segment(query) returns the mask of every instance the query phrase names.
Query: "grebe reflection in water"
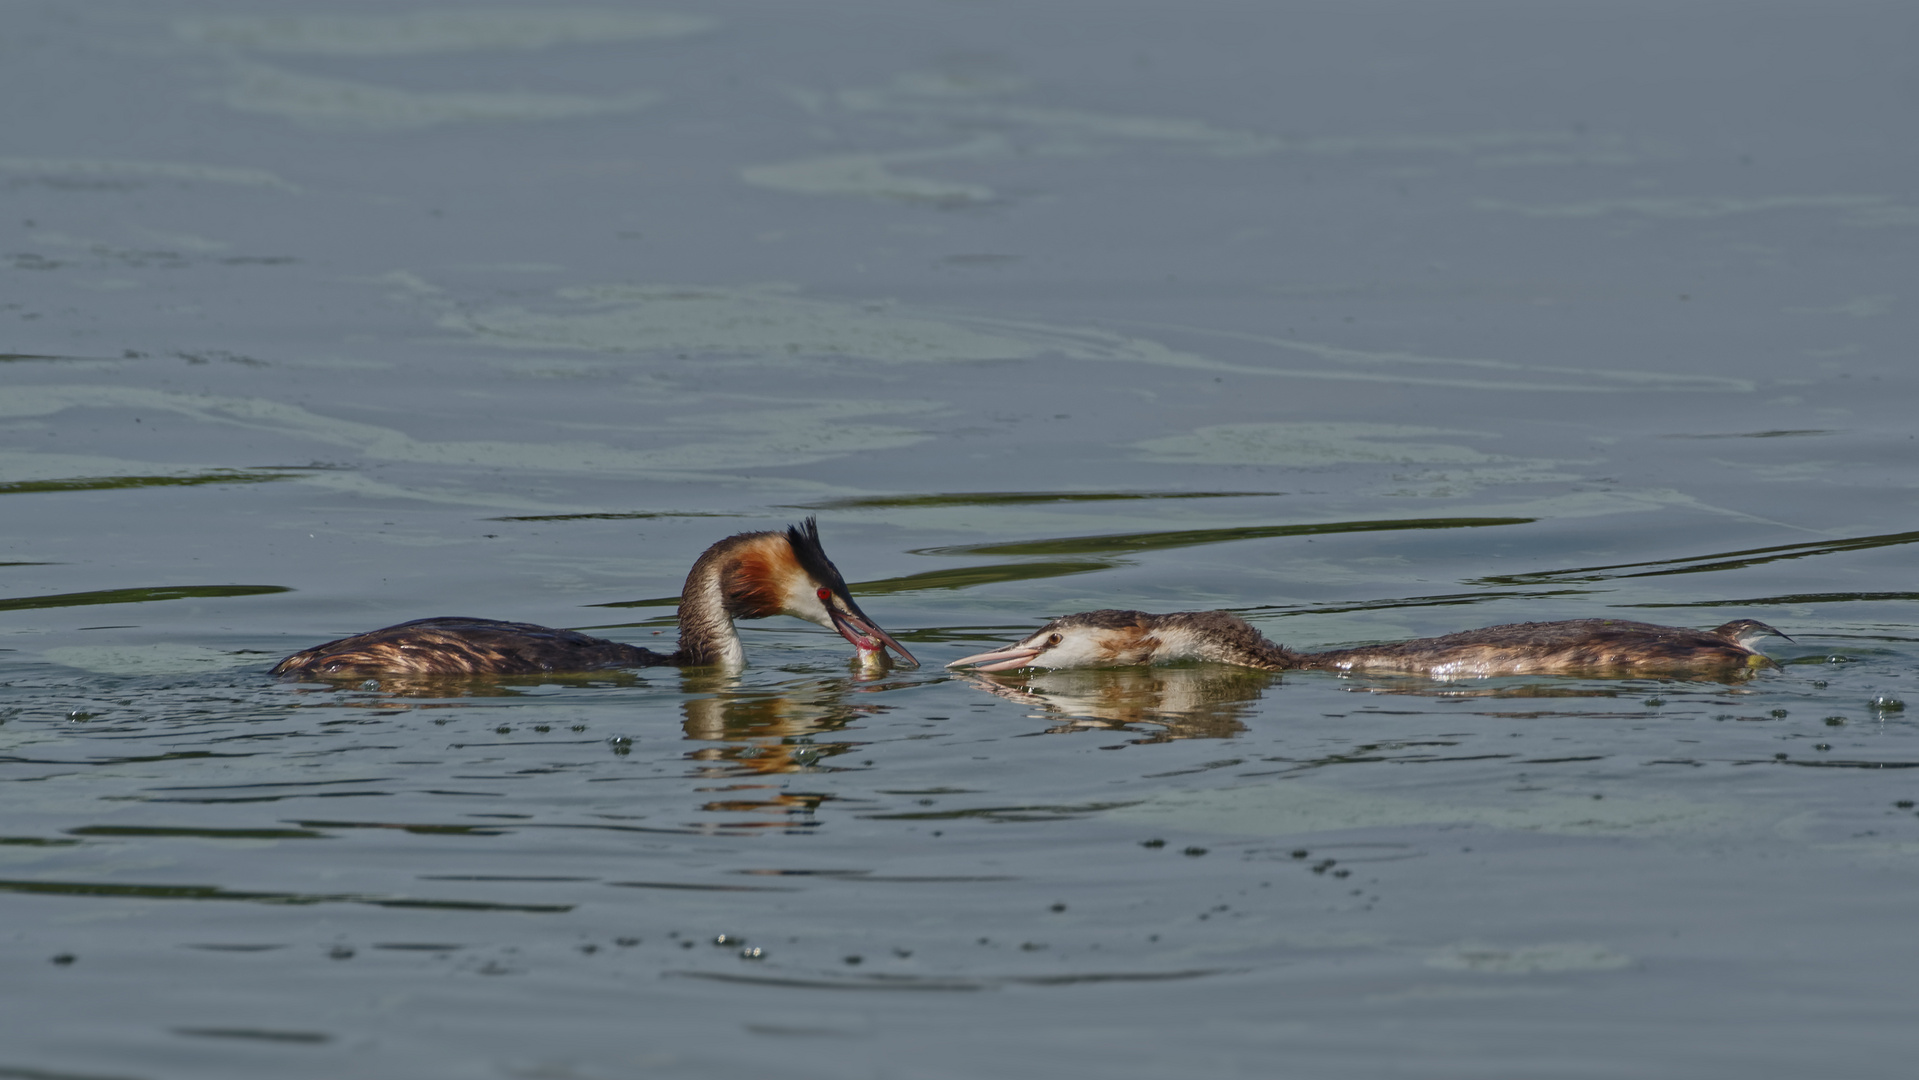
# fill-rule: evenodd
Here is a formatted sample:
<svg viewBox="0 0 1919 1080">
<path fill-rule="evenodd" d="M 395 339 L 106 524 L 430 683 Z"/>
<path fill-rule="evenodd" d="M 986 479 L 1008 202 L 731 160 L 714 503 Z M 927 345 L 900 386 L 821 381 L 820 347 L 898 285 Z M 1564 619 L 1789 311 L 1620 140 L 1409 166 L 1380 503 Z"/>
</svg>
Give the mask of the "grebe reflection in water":
<svg viewBox="0 0 1919 1080">
<path fill-rule="evenodd" d="M 1182 667 L 1131 667 L 1086 669 L 1034 670 L 1011 677 L 967 676 L 967 681 L 990 693 L 1034 710 L 1028 718 L 1049 720 L 1048 733 L 1110 730 L 1143 733 L 1146 737 L 1129 741 L 1138 743 L 1200 738 L 1231 738 L 1247 730 L 1246 723 L 1266 689 L 1279 683 L 1282 676 L 1274 671 L 1206 664 Z"/>
<path fill-rule="evenodd" d="M 1311 653 L 1294 652 L 1272 642 L 1244 620 L 1225 611 L 1183 612 L 1159 615 L 1136 611 L 1100 610 L 1057 618 L 1013 646 L 961 658 L 946 665 L 991 672 L 1026 668 L 1110 667 L 1198 660 L 1272 670 L 1318 669 L 1338 672 L 1422 675 L 1437 678 L 1478 678 L 1508 675 L 1724 675 L 1776 664 L 1751 646 L 1761 637 L 1786 635 L 1764 623 L 1742 618 L 1708 631 L 1612 619 L 1595 619 L 1507 624 L 1403 642 Z"/>
<path fill-rule="evenodd" d="M 354 677 L 388 675 L 433 676 L 567 672 L 650 666 L 744 666 L 744 652 L 733 620 L 790 615 L 836 630 L 869 659 L 890 647 L 908 665 L 919 666 L 910 653 L 861 611 L 820 542 L 815 518 L 784 530 L 736 534 L 712 545 L 694 563 L 680 596 L 678 649 L 661 653 L 572 631 L 529 624 L 465 617 L 439 617 L 416 620 L 326 643 L 288 656 L 271 670 L 275 676 Z"/>
</svg>

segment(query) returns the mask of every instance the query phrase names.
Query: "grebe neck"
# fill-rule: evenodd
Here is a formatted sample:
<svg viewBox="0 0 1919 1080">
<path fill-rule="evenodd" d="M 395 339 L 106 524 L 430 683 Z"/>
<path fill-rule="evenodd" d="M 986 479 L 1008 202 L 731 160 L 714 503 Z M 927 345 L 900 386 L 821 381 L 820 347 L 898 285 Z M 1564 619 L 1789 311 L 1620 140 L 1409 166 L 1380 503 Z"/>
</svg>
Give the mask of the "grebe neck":
<svg viewBox="0 0 1919 1080">
<path fill-rule="evenodd" d="M 1237 665 L 1273 671 L 1291 670 L 1299 665 L 1299 656 L 1270 640 L 1245 621 L 1226 612 L 1181 612 L 1158 617 L 1151 631 L 1160 644 L 1153 661 L 1161 663 L 1186 659 Z"/>
<path fill-rule="evenodd" d="M 722 543 L 710 548 L 696 561 L 684 584 L 678 609 L 679 634 L 675 662 L 683 667 L 712 665 L 734 670 L 744 668 L 744 649 L 734 621 L 735 605 L 728 600 L 728 578 L 737 574 L 739 561 L 732 545 Z"/>
</svg>

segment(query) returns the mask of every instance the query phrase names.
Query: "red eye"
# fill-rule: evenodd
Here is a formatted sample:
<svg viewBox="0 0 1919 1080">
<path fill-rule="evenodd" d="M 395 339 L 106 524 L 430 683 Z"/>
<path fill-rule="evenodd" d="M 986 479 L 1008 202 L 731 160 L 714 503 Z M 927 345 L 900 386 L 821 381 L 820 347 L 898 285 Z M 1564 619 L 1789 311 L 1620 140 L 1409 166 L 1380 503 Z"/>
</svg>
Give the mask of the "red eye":
<svg viewBox="0 0 1919 1080">
<path fill-rule="evenodd" d="M 830 589 L 822 587 L 816 591 L 817 598 L 823 602 L 828 602 L 832 594 Z"/>
</svg>

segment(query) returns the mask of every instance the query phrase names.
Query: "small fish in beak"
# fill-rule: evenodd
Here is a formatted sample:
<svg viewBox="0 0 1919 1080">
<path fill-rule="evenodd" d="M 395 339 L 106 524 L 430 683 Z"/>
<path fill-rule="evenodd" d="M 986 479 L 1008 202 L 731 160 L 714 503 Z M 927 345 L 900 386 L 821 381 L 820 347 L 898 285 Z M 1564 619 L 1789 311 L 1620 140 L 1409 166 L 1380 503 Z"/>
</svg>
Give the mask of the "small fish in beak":
<svg viewBox="0 0 1919 1080">
<path fill-rule="evenodd" d="M 834 629 L 861 651 L 862 657 L 890 647 L 907 666 L 920 667 L 919 661 L 901 644 L 864 614 L 849 596 L 842 596 L 827 588 L 819 588 L 818 593 L 819 599 L 825 607 Z"/>
</svg>

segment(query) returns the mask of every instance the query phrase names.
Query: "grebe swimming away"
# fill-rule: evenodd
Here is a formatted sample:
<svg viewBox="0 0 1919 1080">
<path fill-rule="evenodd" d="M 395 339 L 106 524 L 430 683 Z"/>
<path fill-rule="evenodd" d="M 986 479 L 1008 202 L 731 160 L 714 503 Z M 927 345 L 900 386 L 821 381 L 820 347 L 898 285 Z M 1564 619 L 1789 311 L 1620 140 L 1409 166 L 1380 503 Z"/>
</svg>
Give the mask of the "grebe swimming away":
<svg viewBox="0 0 1919 1080">
<path fill-rule="evenodd" d="M 680 595 L 678 649 L 665 654 L 564 629 L 478 618 L 440 617 L 416 620 L 348 637 L 298 652 L 279 662 L 270 672 L 277 676 L 328 676 L 524 674 L 665 665 L 742 667 L 745 655 L 733 621 L 787 614 L 836 630 L 866 656 L 890 648 L 907 664 L 918 667 L 917 659 L 862 612 L 821 545 L 814 517 L 785 530 L 736 534 L 712 545 L 694 563 Z"/>
<path fill-rule="evenodd" d="M 1057 618 L 1015 645 L 962 658 L 946 665 L 992 672 L 1023 668 L 1110 667 L 1198 660 L 1273 670 L 1315 669 L 1333 671 L 1422 675 L 1437 678 L 1474 678 L 1507 675 L 1649 675 L 1720 674 L 1776 664 L 1751 646 L 1762 636 L 1787 636 L 1764 623 L 1742 618 L 1708 631 L 1622 620 L 1596 619 L 1509 624 L 1396 643 L 1314 653 L 1296 653 L 1271 642 L 1244 620 L 1225 611 L 1185 612 L 1157 615 L 1138 611 L 1100 610 Z"/>
</svg>

